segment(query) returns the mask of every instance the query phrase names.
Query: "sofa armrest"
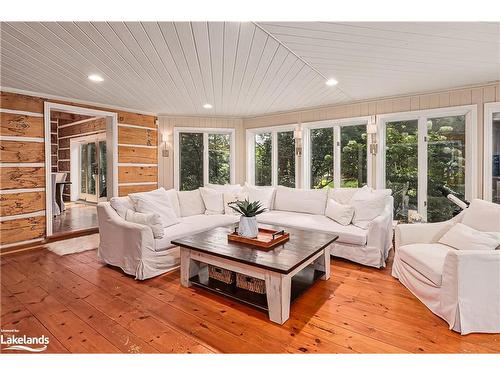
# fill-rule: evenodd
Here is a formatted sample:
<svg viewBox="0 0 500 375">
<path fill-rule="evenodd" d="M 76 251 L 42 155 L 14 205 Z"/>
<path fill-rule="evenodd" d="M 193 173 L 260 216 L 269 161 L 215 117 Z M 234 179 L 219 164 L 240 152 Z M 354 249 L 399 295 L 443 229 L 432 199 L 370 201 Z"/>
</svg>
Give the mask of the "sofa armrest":
<svg viewBox="0 0 500 375">
<path fill-rule="evenodd" d="M 97 207 L 100 241 L 99 249 L 98 253 L 100 258 L 107 263 L 116 265 L 121 262 L 126 258 L 137 260 L 141 259 L 144 251 L 155 251 L 153 234 L 151 228 L 145 225 L 129 222 L 120 217 L 112 207 L 107 203 L 99 203 Z"/>
<path fill-rule="evenodd" d="M 367 246 L 372 247 L 383 250 L 385 253 L 390 249 L 392 240 L 392 231 L 393 209 L 393 197 L 389 196 L 387 199 L 386 205 L 382 214 L 378 216 L 370 222 L 368 226 L 367 241 Z"/>
<path fill-rule="evenodd" d="M 453 221 L 444 221 L 446 222 L 432 223 L 400 224 L 396 226 L 395 233 L 395 245 L 396 249 L 407 244 L 422 243 L 436 243 L 453 224 Z"/>
<path fill-rule="evenodd" d="M 474 332 L 500 332 L 500 251 L 496 250 L 479 251 L 475 250 L 452 250 L 447 255 L 444 263 L 442 285 L 441 310 L 450 323 L 450 327 L 458 328 L 462 334 Z"/>
</svg>

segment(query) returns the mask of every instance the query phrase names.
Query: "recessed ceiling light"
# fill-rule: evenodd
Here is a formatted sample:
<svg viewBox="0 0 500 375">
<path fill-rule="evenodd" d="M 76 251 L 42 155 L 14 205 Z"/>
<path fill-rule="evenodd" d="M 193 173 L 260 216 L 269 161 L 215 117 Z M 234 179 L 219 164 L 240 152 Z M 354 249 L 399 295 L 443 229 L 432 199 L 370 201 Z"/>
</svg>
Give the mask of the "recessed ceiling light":
<svg viewBox="0 0 500 375">
<path fill-rule="evenodd" d="M 95 82 L 102 82 L 104 80 L 101 76 L 94 74 L 92 74 L 88 76 L 88 79 Z"/>
<path fill-rule="evenodd" d="M 212 109 L 213 107 L 211 104 L 207 103 L 203 105 L 203 108 L 208 109 Z"/>
<path fill-rule="evenodd" d="M 334 86 L 338 84 L 338 81 L 332 78 L 330 80 L 329 78 L 326 82 L 326 85 L 330 86 Z"/>
</svg>

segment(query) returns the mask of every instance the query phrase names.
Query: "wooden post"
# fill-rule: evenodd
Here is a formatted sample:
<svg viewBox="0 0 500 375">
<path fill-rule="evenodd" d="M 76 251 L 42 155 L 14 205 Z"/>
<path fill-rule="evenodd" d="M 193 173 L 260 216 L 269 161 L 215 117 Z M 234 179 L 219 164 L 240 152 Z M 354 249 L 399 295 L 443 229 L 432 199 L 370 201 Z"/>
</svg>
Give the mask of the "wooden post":
<svg viewBox="0 0 500 375">
<path fill-rule="evenodd" d="M 290 312 L 291 286 L 291 276 L 269 272 L 265 274 L 266 292 L 270 320 L 281 325 L 288 320 Z"/>
</svg>

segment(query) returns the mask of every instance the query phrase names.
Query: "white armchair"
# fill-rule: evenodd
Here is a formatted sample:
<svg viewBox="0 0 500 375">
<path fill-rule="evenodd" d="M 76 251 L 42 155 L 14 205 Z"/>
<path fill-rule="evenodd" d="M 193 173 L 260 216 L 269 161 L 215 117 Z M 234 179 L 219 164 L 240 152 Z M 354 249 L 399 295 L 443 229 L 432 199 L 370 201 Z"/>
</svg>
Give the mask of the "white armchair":
<svg viewBox="0 0 500 375">
<path fill-rule="evenodd" d="M 482 231 L 500 231 L 500 206 L 477 200 L 470 207 L 449 221 L 439 223 L 417 224 L 404 224 L 396 226 L 395 253 L 392 274 L 434 313 L 444 319 L 452 330 L 465 334 L 475 332 L 500 333 L 500 250 L 458 250 L 437 242 L 455 223 L 473 219 L 477 229 L 481 231 L 481 226 L 488 227 Z M 488 205 L 488 214 L 484 213 L 480 206 Z M 484 223 L 476 219 L 484 215 Z"/>
</svg>

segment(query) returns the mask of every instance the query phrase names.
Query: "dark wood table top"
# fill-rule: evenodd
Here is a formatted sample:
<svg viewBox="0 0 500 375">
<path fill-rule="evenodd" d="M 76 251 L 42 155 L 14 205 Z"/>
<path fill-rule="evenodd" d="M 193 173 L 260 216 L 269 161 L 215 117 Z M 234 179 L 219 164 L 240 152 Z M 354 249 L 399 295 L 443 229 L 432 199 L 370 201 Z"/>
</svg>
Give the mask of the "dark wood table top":
<svg viewBox="0 0 500 375">
<path fill-rule="evenodd" d="M 288 274 L 302 264 L 336 240 L 338 236 L 331 234 L 296 229 L 292 228 L 259 224 L 259 227 L 272 228 L 278 230 L 284 229 L 291 234 L 289 241 L 270 250 L 260 249 L 257 247 L 237 242 L 228 241 L 227 234 L 233 232 L 235 226 L 229 227 L 220 227 L 197 234 L 185 237 L 172 241 L 172 244 L 199 251 L 208 254 L 235 261 L 284 274 Z"/>
</svg>

